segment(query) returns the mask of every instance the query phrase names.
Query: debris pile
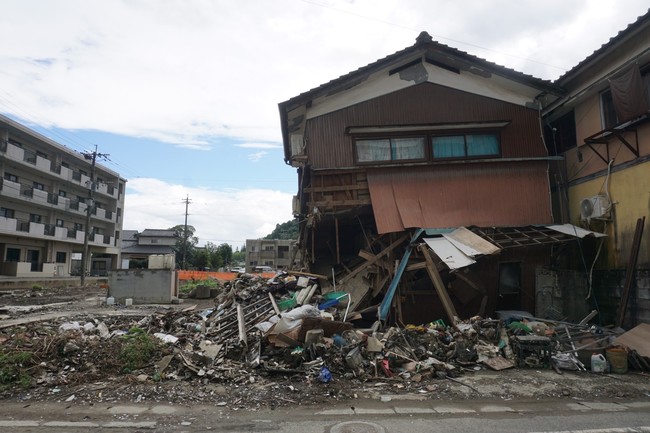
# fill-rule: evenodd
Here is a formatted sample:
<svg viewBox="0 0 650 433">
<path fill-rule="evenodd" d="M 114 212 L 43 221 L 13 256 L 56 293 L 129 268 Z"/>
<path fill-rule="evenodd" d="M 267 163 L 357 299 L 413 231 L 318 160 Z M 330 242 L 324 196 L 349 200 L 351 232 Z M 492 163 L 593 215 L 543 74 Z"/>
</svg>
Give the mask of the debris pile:
<svg viewBox="0 0 650 433">
<path fill-rule="evenodd" d="M 336 381 L 391 382 L 404 386 L 429 383 L 436 378 L 454 381 L 465 373 L 487 367 L 493 370 L 522 367 L 586 370 L 592 352 L 605 352 L 619 332 L 591 325 L 544 321 L 521 313 L 495 319 L 476 317 L 448 324 L 441 320 L 423 325 L 385 326 L 362 312 L 351 313 L 350 297 L 344 292 L 322 292 L 315 276 L 285 273 L 268 280 L 253 275 L 242 275 L 235 280 L 222 284 L 216 292 L 214 308 L 198 309 L 194 306 L 162 309 L 147 315 L 88 316 L 83 320 L 53 320 L 3 329 L 0 338 L 1 349 L 0 378 L 1 384 L 43 385 L 52 387 L 103 380 L 110 375 L 140 382 L 195 381 L 202 383 L 250 383 L 282 377 L 314 384 Z M 647 365 L 646 359 L 638 355 L 637 365 Z"/>
</svg>

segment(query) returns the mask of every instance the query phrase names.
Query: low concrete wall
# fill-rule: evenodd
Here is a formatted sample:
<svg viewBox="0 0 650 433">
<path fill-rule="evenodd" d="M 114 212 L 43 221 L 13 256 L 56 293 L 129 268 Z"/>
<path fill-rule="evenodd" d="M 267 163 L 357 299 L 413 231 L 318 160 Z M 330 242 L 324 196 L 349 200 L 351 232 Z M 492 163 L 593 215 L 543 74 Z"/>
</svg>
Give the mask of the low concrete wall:
<svg viewBox="0 0 650 433">
<path fill-rule="evenodd" d="M 131 298 L 134 304 L 165 303 L 171 303 L 172 299 L 178 295 L 178 279 L 175 271 L 168 269 L 134 269 L 132 270 L 121 270 L 111 271 L 108 278 L 109 290 L 108 295 L 114 297 L 117 303 L 124 303 L 127 298 Z"/>
</svg>

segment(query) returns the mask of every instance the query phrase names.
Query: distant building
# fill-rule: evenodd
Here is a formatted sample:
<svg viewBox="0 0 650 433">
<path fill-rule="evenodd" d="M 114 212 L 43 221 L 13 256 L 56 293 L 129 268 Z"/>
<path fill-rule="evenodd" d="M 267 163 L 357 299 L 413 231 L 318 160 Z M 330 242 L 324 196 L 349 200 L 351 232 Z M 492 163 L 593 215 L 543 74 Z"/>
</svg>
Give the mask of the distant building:
<svg viewBox="0 0 650 433">
<path fill-rule="evenodd" d="M 175 230 L 155 229 L 146 229 L 140 233 L 135 230 L 125 230 L 122 245 L 122 269 L 137 268 L 148 268 L 149 259 L 152 256 L 173 255 L 177 239 Z"/>
<path fill-rule="evenodd" d="M 246 239 L 246 272 L 253 272 L 256 267 L 267 266 L 276 270 L 284 268 L 290 268 L 295 261 L 295 240 L 265 239 Z"/>
<path fill-rule="evenodd" d="M 123 209 L 126 180 L 117 173 L 96 163 L 93 177 L 91 161 L 82 155 L 0 114 L 0 275 L 18 277 L 42 277 L 80 275 L 85 232 L 89 231 L 90 275 L 106 275 L 108 271 L 119 268 Z M 93 201 L 88 201 L 91 185 Z M 90 211 L 90 225 L 85 224 Z"/>
</svg>

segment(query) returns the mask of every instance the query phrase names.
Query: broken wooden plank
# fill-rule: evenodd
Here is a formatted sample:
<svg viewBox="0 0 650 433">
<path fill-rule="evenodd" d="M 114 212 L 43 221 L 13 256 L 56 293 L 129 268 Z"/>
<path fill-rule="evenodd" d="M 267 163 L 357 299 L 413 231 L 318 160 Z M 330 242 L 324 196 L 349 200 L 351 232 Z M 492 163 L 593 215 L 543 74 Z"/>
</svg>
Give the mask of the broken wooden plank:
<svg viewBox="0 0 650 433">
<path fill-rule="evenodd" d="M 342 284 L 349 280 L 375 263 L 375 262 L 391 252 L 398 246 L 404 242 L 407 238 L 407 234 L 404 234 L 378 254 L 373 257 L 372 259 L 368 260 L 363 264 L 357 267 L 349 274 L 343 277 L 340 281 L 341 285 Z"/>
<path fill-rule="evenodd" d="M 427 271 L 440 300 L 451 323 L 455 323 L 457 319 L 458 315 L 439 273 L 429 252 L 429 247 L 425 244 L 421 244 L 418 248 L 425 259 L 427 266 Z"/>
</svg>

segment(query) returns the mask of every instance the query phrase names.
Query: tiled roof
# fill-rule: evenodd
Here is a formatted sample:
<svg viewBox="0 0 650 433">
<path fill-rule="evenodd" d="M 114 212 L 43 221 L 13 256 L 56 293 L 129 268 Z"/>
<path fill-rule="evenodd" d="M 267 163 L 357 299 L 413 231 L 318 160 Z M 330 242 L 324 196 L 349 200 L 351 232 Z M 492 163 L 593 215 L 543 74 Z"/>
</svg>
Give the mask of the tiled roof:
<svg viewBox="0 0 650 433">
<path fill-rule="evenodd" d="M 433 40 L 427 32 L 421 32 L 414 45 L 396 52 L 360 68 L 298 95 L 280 104 L 280 106 L 287 106 L 291 107 L 294 103 L 299 104 L 305 99 L 311 99 L 317 95 L 324 94 L 355 79 L 385 67 L 391 63 L 418 52 L 441 52 L 484 67 L 496 74 L 540 88 L 557 92 L 562 91 L 551 82 L 502 66 Z"/>
<path fill-rule="evenodd" d="M 577 73 L 578 73 L 581 68 L 599 56 L 625 38 L 636 30 L 650 23 L 650 9 L 645 14 L 638 17 L 636 21 L 630 24 L 624 29 L 619 32 L 591 54 L 556 80 L 555 83 L 561 83 L 567 80 Z"/>
</svg>

